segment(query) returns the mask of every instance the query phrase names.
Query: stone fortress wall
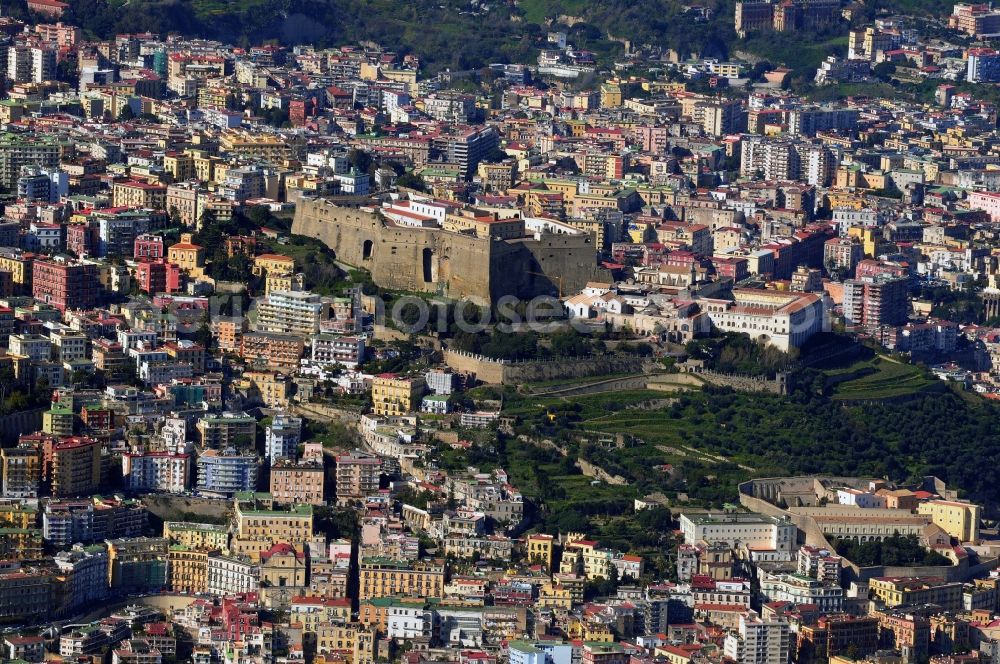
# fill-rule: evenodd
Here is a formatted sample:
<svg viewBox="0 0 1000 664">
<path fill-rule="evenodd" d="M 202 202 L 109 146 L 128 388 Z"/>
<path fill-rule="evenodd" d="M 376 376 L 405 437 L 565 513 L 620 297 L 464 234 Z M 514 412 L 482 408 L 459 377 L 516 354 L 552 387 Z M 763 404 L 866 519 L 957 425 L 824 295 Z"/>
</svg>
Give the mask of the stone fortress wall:
<svg viewBox="0 0 1000 664">
<path fill-rule="evenodd" d="M 471 374 L 480 382 L 491 384 L 515 384 L 527 382 L 540 382 L 568 378 L 581 378 L 619 373 L 633 373 L 642 371 L 648 359 L 640 356 L 610 355 L 589 357 L 582 360 L 578 358 L 560 358 L 515 362 L 494 359 L 471 353 L 449 349 L 443 351 L 443 359 L 446 365 L 458 372 Z"/>
<path fill-rule="evenodd" d="M 323 198 L 299 200 L 291 232 L 320 240 L 334 251 L 340 262 L 369 270 L 376 284 L 391 290 L 439 294 L 454 299 L 468 299 L 480 305 L 490 305 L 507 295 L 528 299 L 535 296 L 577 293 L 590 280 L 610 281 L 610 274 L 596 265 L 596 252 L 591 235 L 544 235 L 539 241 L 532 238 L 513 240 L 490 239 L 440 230 L 387 225 L 377 213 L 363 208 L 340 206 Z"/>
</svg>

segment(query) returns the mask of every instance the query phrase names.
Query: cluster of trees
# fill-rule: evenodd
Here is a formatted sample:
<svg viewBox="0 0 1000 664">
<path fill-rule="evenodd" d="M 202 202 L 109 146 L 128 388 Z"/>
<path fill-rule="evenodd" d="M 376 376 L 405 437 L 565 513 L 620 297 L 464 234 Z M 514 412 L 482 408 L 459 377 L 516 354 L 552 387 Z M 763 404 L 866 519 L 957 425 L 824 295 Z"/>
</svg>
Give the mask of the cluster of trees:
<svg viewBox="0 0 1000 664">
<path fill-rule="evenodd" d="M 441 468 L 463 469 L 471 465 L 485 471 L 501 466 L 509 473 L 514 483 L 533 499 L 526 506 L 526 518 L 546 533 L 584 532 L 600 538 L 602 542 L 624 551 L 661 545 L 664 534 L 670 532 L 672 520 L 668 509 L 656 509 L 634 514 L 632 493 L 627 490 L 612 493 L 601 490 L 567 492 L 556 479 L 582 477 L 581 470 L 574 464 L 575 454 L 571 449 L 565 456 L 556 449 L 500 434 L 493 443 L 480 442 L 463 452 L 457 452 L 445 446 L 439 447 L 437 463 Z"/>
<path fill-rule="evenodd" d="M 972 401 L 952 393 L 927 396 L 900 404 L 884 403 L 850 409 L 849 413 L 859 430 L 870 435 L 876 452 L 886 455 L 884 466 L 895 477 L 934 475 L 946 480 L 951 487 L 963 490 L 972 500 L 993 504 L 1000 502 L 1000 469 L 994 464 L 983 464 L 982 460 L 993 456 L 1000 447 L 1000 433 L 995 425 L 1000 413 L 1000 406 L 991 401 Z M 866 462 L 863 467 L 878 468 L 874 462 Z M 887 473 L 875 472 L 878 477 Z"/>
<path fill-rule="evenodd" d="M 360 531 L 360 525 L 357 511 L 348 509 L 339 509 L 322 506 L 314 508 L 314 516 L 315 530 L 322 533 L 329 539 L 353 539 Z"/>
<path fill-rule="evenodd" d="M 253 262 L 252 257 L 238 253 L 230 256 L 226 251 L 225 240 L 229 237 L 248 234 L 265 227 L 288 231 L 289 221 L 276 216 L 265 206 L 255 206 L 243 212 L 236 212 L 230 220 L 221 221 L 213 211 L 205 211 L 200 220 L 200 228 L 193 238 L 195 242 L 205 247 L 207 258 L 207 272 L 216 279 L 246 283 L 250 292 L 262 291 L 262 278 L 253 275 Z M 340 295 L 347 283 L 344 273 L 338 268 L 332 251 L 318 240 L 294 235 L 289 241 L 289 246 L 299 248 L 295 253 L 302 256 L 296 268 L 304 275 L 305 287 L 323 295 Z M 281 247 L 274 247 L 275 251 L 282 253 Z M 179 225 L 180 221 L 175 218 L 175 223 Z"/>
<path fill-rule="evenodd" d="M 585 19 L 584 23 L 574 25 L 572 35 L 575 43 L 582 40 L 580 36 L 596 41 L 604 35 L 626 38 L 640 44 L 656 44 L 686 54 L 694 53 L 727 59 L 729 54 L 729 46 L 736 38 L 732 21 L 732 5 L 721 0 L 715 0 L 702 5 L 707 11 L 708 18 L 695 19 L 683 3 L 670 0 L 590 0 L 586 2 L 573 2 L 568 11 L 559 11 L 558 2 L 547 13 L 552 16 L 557 13 L 580 16 Z"/>
<path fill-rule="evenodd" d="M 411 171 L 407 171 L 396 176 L 396 184 L 398 187 L 410 189 L 421 192 L 425 192 L 428 188 L 426 183 L 420 175 L 416 175 Z"/>
<path fill-rule="evenodd" d="M 622 518 L 613 518 L 600 526 L 600 539 L 602 544 L 621 551 L 630 551 L 640 549 L 661 549 L 672 537 L 672 532 L 678 526 L 671 514 L 670 509 L 665 507 L 645 509 L 629 514 Z"/>
<path fill-rule="evenodd" d="M 880 566 L 942 566 L 951 564 L 949 559 L 935 551 L 924 549 L 914 535 L 903 536 L 897 533 L 882 541 L 860 542 L 852 539 L 834 540 L 832 543 L 837 553 L 861 567 Z"/>
<path fill-rule="evenodd" d="M 254 113 L 266 123 L 274 127 L 283 128 L 291 127 L 290 116 L 287 108 L 271 108 L 267 109 L 256 109 Z"/>
<path fill-rule="evenodd" d="M 460 332 L 454 336 L 451 342 L 451 347 L 457 350 L 479 354 L 494 358 L 514 361 L 534 359 L 538 357 L 539 352 L 538 335 L 534 333 L 505 333 L 495 330 L 491 334 Z"/>
<path fill-rule="evenodd" d="M 704 361 L 706 366 L 719 372 L 761 376 L 773 376 L 776 372 L 786 371 L 792 368 L 797 358 L 797 351 L 787 353 L 767 344 L 752 339 L 745 334 L 727 333 L 720 337 L 690 341 L 685 348 L 690 357 Z"/>
<path fill-rule="evenodd" d="M 370 276 L 363 272 L 351 272 L 353 281 L 360 284 L 365 294 L 383 297 L 387 323 L 409 333 L 424 333 L 432 331 L 447 339 L 449 348 L 501 360 L 516 361 L 594 356 L 607 353 L 609 348 L 605 340 L 616 336 L 609 332 L 598 335 L 584 334 L 568 326 L 551 332 L 515 331 L 508 328 L 511 319 L 492 315 L 490 311 L 466 301 L 458 302 L 433 301 L 425 306 L 415 301 L 397 300 L 398 295 L 383 290 L 370 281 Z M 619 342 L 612 348 L 616 353 L 650 356 L 654 349 L 647 343 Z"/>
<path fill-rule="evenodd" d="M 908 15 L 912 17 L 943 17 L 952 11 L 953 4 L 947 0 L 876 0 L 861 6 L 862 15 L 858 17 L 859 22 L 871 23 L 875 17 L 887 13 Z"/>
<path fill-rule="evenodd" d="M 396 493 L 396 499 L 402 504 L 410 505 L 422 509 L 426 509 L 429 503 L 435 499 L 434 492 L 427 490 L 419 490 L 408 488 Z"/>
<path fill-rule="evenodd" d="M 297 267 L 302 274 L 306 288 L 321 295 L 340 296 L 347 285 L 344 273 L 336 264 L 332 252 L 320 242 L 314 240 L 309 243 L 312 250 L 304 254 L 302 261 Z"/>
<path fill-rule="evenodd" d="M 34 390 L 29 391 L 17 382 L 12 366 L 6 365 L 0 368 L 0 415 L 5 415 L 47 405 L 50 400 L 50 394 L 47 390 L 48 386 L 45 380 L 41 380 Z"/>
<path fill-rule="evenodd" d="M 336 420 L 330 420 L 323 422 L 310 419 L 303 419 L 303 440 L 311 442 L 318 442 L 325 447 L 350 448 L 360 443 L 357 431 L 343 422 Z"/>
<path fill-rule="evenodd" d="M 847 48 L 846 38 L 841 39 L 846 34 L 846 26 L 834 25 L 817 31 L 786 33 L 780 34 L 780 39 L 776 39 L 774 34 L 763 33 L 752 35 L 740 43 L 740 50 L 748 50 L 761 56 L 766 60 L 787 66 L 792 69 L 790 77 L 796 89 L 808 83 L 813 79 L 816 69 L 827 55 L 845 56 Z"/>
<path fill-rule="evenodd" d="M 411 343 L 400 341 L 391 341 L 382 359 L 378 359 L 373 356 L 362 365 L 363 370 L 371 374 L 392 373 L 402 372 L 410 369 L 412 364 L 420 357 L 420 349 Z"/>
<path fill-rule="evenodd" d="M 258 227 L 247 217 L 239 213 L 234 214 L 229 220 L 220 221 L 214 211 L 206 210 L 199 221 L 201 227 L 192 239 L 206 249 L 206 270 L 212 277 L 220 280 L 250 282 L 253 277 L 252 272 L 253 261 L 248 256 L 240 254 L 229 255 L 226 250 L 225 239 L 229 237 L 247 234 Z"/>
<path fill-rule="evenodd" d="M 970 290 L 956 290 L 943 286 L 933 287 L 923 286 L 920 292 L 920 297 L 932 303 L 932 316 L 967 324 L 974 323 L 985 323 L 983 303 L 981 297 L 977 292 Z"/>
<path fill-rule="evenodd" d="M 450 345 L 453 349 L 480 354 L 492 358 L 514 361 L 525 360 L 583 357 L 605 354 L 610 350 L 603 339 L 581 333 L 571 328 L 566 328 L 550 334 L 542 335 L 536 332 L 506 332 L 495 330 L 490 333 L 471 333 L 459 331 L 453 335 Z M 629 354 L 650 355 L 653 349 L 646 343 L 621 343 L 614 348 L 619 352 Z"/>
</svg>

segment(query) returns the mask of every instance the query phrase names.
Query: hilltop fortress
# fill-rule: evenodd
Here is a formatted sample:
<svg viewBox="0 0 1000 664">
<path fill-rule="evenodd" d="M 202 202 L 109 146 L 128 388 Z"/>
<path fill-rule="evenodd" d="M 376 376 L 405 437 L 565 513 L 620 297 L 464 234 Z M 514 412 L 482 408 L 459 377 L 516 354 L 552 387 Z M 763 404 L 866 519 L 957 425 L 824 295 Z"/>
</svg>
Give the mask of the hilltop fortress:
<svg viewBox="0 0 1000 664">
<path fill-rule="evenodd" d="M 596 265 L 596 249 L 592 235 L 549 220 L 503 219 L 494 214 L 473 216 L 449 214 L 449 220 L 439 226 L 422 217 L 409 226 L 398 214 L 383 214 L 377 206 L 347 207 L 322 198 L 298 201 L 292 228 L 293 233 L 316 238 L 332 249 L 340 262 L 369 270 L 376 284 L 391 290 L 436 293 L 452 299 L 468 299 L 482 306 L 491 305 L 506 294 L 526 299 L 539 295 L 556 295 L 579 292 L 589 280 L 610 281 L 610 273 Z"/>
</svg>

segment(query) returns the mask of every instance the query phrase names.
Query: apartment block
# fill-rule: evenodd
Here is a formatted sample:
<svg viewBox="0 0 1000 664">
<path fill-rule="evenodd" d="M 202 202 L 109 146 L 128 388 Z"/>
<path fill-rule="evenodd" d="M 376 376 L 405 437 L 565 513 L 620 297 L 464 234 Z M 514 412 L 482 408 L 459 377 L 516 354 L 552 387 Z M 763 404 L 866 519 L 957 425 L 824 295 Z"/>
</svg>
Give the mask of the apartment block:
<svg viewBox="0 0 1000 664">
<path fill-rule="evenodd" d="M 96 264 L 74 262 L 63 257 L 48 259 L 36 259 L 33 264 L 32 277 L 32 296 L 39 302 L 51 305 L 62 312 L 75 309 L 89 309 L 96 305 L 100 297 L 101 290 Z"/>
<path fill-rule="evenodd" d="M 982 506 L 966 501 L 930 500 L 917 505 L 917 513 L 931 516 L 933 523 L 941 528 L 951 537 L 955 539 L 960 543 L 978 543 L 980 539 L 980 524 L 982 513 Z"/>
<path fill-rule="evenodd" d="M 66 497 L 92 495 L 97 492 L 101 484 L 102 461 L 100 441 L 79 437 L 71 437 L 47 444 L 44 450 L 46 477 L 49 481 L 51 494 L 55 497 Z"/>
<path fill-rule="evenodd" d="M 25 447 L 3 448 L 0 452 L 0 464 L 2 464 L 2 497 L 22 499 L 38 497 L 42 476 L 42 454 L 36 447 Z"/>
<path fill-rule="evenodd" d="M 240 492 L 256 490 L 259 470 L 259 461 L 256 455 L 251 453 L 242 453 L 232 448 L 226 448 L 222 450 L 210 449 L 205 450 L 197 457 L 197 486 L 200 491 L 230 496 Z"/>
<path fill-rule="evenodd" d="M 380 597 L 387 597 L 401 594 L 413 597 L 443 598 L 445 570 L 444 560 L 428 561 L 407 561 L 385 558 L 365 558 L 360 563 L 360 585 L 359 598 L 363 600 Z"/>
<path fill-rule="evenodd" d="M 208 593 L 222 597 L 255 592 L 259 589 L 259 570 L 258 565 L 245 556 L 232 557 L 215 554 L 210 554 L 208 558 L 206 587 Z"/>
<path fill-rule="evenodd" d="M 260 332 L 306 336 L 317 333 L 322 322 L 329 318 L 329 304 L 321 296 L 302 291 L 272 291 L 257 302 L 257 313 L 256 330 Z"/>
<path fill-rule="evenodd" d="M 303 357 L 304 347 L 303 337 L 293 334 L 281 334 L 258 332 L 249 332 L 242 334 L 240 341 L 240 356 L 245 360 L 252 363 L 262 363 L 278 369 L 290 369 L 298 367 L 299 361 Z"/>
<path fill-rule="evenodd" d="M 927 604 L 936 604 L 947 610 L 958 610 L 962 605 L 962 584 L 958 582 L 947 582 L 941 577 L 878 577 L 869 580 L 869 591 L 872 598 L 876 598 L 889 609 L 904 605 Z"/>
<path fill-rule="evenodd" d="M 131 490 L 173 493 L 181 493 L 189 488 L 191 479 L 190 455 L 165 452 L 143 452 L 139 453 L 127 452 L 122 455 L 122 475 L 123 485 Z"/>
<path fill-rule="evenodd" d="M 109 585 L 114 592 L 147 592 L 160 590 L 167 586 L 168 578 L 168 541 L 163 538 L 138 537 L 134 538 L 107 540 L 107 544 L 109 559 Z"/>
<path fill-rule="evenodd" d="M 685 544 L 692 545 L 702 542 L 725 542 L 731 549 L 741 545 L 755 550 L 768 551 L 787 556 L 789 560 L 796 547 L 797 529 L 792 522 L 754 513 L 709 513 L 707 514 L 682 514 L 680 518 L 680 528 L 683 535 Z"/>
<path fill-rule="evenodd" d="M 373 408 L 376 415 L 398 416 L 417 411 L 426 384 L 422 377 L 403 377 L 396 374 L 382 374 L 375 377 L 372 383 L 372 394 Z"/>
<path fill-rule="evenodd" d="M 791 647 L 791 636 L 788 623 L 782 620 L 763 620 L 749 612 L 740 616 L 738 630 L 729 633 L 724 640 L 725 657 L 740 664 L 785 664 L 790 661 Z"/>
<path fill-rule="evenodd" d="M 229 528 L 223 525 L 205 524 L 197 522 L 186 522 L 168 521 L 163 523 L 163 537 L 169 540 L 172 545 L 180 545 L 192 550 L 217 551 L 226 551 L 229 547 Z"/>
<path fill-rule="evenodd" d="M 296 505 L 284 508 L 278 506 L 271 495 L 266 493 L 247 493 L 237 494 L 235 501 L 234 530 L 233 548 L 237 553 L 244 552 L 258 554 L 276 542 L 285 542 L 295 545 L 308 541 L 312 537 L 313 525 L 313 509 L 311 505 Z"/>
<path fill-rule="evenodd" d="M 192 594 L 206 592 L 208 588 L 208 565 L 209 551 L 192 549 L 182 545 L 171 545 L 168 552 L 169 572 L 169 586 L 172 591 Z"/>
<path fill-rule="evenodd" d="M 905 278 L 896 278 L 886 275 L 881 275 L 871 278 L 845 280 L 842 309 L 846 324 L 853 326 L 876 327 L 887 325 L 899 325 L 906 322 L 908 314 L 909 281 Z"/>
<path fill-rule="evenodd" d="M 338 501 L 361 499 L 378 491 L 382 467 L 382 460 L 378 457 L 356 452 L 351 454 L 338 455 L 335 462 L 336 466 L 336 490 Z"/>
<path fill-rule="evenodd" d="M 282 504 L 298 504 L 325 505 L 324 490 L 325 470 L 321 461 L 311 460 L 305 460 L 296 462 L 288 459 L 280 459 L 270 467 L 270 492 L 275 502 Z"/>
<path fill-rule="evenodd" d="M 243 448 L 253 446 L 256 434 L 256 420 L 251 416 L 244 413 L 224 413 L 219 416 L 208 416 L 200 418 L 195 426 L 201 437 L 201 447 L 208 449 L 222 449 L 232 447 L 238 447 Z"/>
<path fill-rule="evenodd" d="M 552 571 L 554 544 L 554 540 L 553 536 L 545 534 L 533 534 L 528 536 L 526 540 L 527 558 L 530 561 L 535 561 L 542 564 L 547 570 Z"/>
</svg>

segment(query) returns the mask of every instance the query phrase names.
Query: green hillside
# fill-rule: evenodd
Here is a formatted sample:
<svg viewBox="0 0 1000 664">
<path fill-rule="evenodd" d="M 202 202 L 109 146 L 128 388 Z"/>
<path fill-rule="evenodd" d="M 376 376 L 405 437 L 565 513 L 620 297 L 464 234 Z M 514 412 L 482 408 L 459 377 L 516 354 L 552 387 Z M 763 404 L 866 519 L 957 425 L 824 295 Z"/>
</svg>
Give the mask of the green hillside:
<svg viewBox="0 0 1000 664">
<path fill-rule="evenodd" d="M 1000 470 L 991 462 L 1000 444 L 1000 433 L 994 424 L 1000 413 L 1000 404 L 950 390 L 940 381 L 928 383 L 919 368 L 883 361 L 872 374 L 840 385 L 829 396 L 822 394 L 824 377 L 816 375 L 814 383 L 805 382 L 790 396 L 738 393 L 711 387 L 669 395 L 666 403 L 655 404 L 649 393 L 631 392 L 596 394 L 564 400 L 509 394 L 504 412 L 520 418 L 519 432 L 554 441 L 609 472 L 626 478 L 641 496 L 658 490 L 673 498 L 683 491 L 692 500 L 720 505 L 734 498 L 737 484 L 753 476 L 820 474 L 888 477 L 896 481 L 916 481 L 926 475 L 938 476 L 973 499 L 995 505 L 1000 498 Z M 599 438 L 626 437 L 624 447 L 577 443 L 580 433 Z M 649 472 L 671 463 L 680 473 Z"/>
<path fill-rule="evenodd" d="M 623 50 L 622 40 L 707 56 L 727 58 L 731 50 L 751 52 L 795 68 L 809 68 L 828 51 L 842 48 L 846 24 L 828 34 L 738 41 L 733 26 L 735 0 L 703 0 L 696 5 L 707 10 L 709 19 L 696 18 L 691 5 L 680 0 L 482 0 L 369 0 L 72 0 L 64 21 L 82 26 L 89 37 L 105 39 L 124 32 L 177 32 L 185 35 L 214 38 L 245 46 L 270 41 L 287 44 L 308 43 L 323 47 L 370 40 L 401 52 L 419 54 L 428 71 L 477 69 L 491 62 L 532 62 L 545 44 L 546 31 L 554 27 L 565 30 L 576 47 L 595 51 L 606 65 Z M 865 4 L 862 22 L 881 14 L 943 15 L 952 7 L 943 0 L 877 0 Z M 4 10 L 15 16 L 27 16 L 25 0 L 15 0 Z"/>
<path fill-rule="evenodd" d="M 417 53 L 431 71 L 447 68 L 462 70 L 479 68 L 491 62 L 531 62 L 545 45 L 545 34 L 557 16 L 575 17 L 572 26 L 564 25 L 574 45 L 606 55 L 608 59 L 624 48 L 608 35 L 680 50 L 726 56 L 726 44 L 736 37 L 732 31 L 732 2 L 714 0 L 712 21 L 696 23 L 678 0 L 609 0 L 525 0 L 519 4 L 491 2 L 474 5 L 465 0 L 231 0 L 74 0 L 64 19 L 81 26 L 90 37 L 106 39 L 118 33 L 148 31 L 215 38 L 242 45 L 274 41 L 287 44 L 308 43 L 321 47 L 371 40 L 404 53 Z M 12 7 L 12 14 L 27 14 L 21 0 L 22 7 Z"/>
</svg>

